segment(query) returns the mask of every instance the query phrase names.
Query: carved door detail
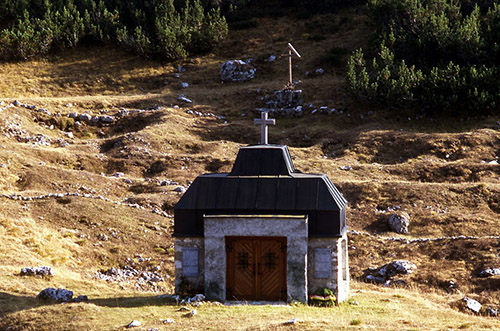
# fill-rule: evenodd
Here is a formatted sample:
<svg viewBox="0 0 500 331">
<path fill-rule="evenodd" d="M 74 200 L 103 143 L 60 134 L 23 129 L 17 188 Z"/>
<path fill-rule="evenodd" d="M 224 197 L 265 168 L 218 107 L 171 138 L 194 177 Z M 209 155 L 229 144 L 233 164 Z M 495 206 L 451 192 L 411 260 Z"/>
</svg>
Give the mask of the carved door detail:
<svg viewBox="0 0 500 331">
<path fill-rule="evenodd" d="M 286 238 L 282 237 L 226 237 L 227 263 L 226 293 L 227 300 L 286 300 Z"/>
</svg>

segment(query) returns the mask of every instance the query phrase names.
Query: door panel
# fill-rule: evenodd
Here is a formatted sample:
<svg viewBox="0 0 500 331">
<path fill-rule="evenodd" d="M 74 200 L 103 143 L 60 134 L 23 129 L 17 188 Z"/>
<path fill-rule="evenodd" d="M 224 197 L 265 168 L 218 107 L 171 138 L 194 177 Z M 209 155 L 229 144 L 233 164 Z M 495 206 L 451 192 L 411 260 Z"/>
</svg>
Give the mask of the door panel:
<svg viewBox="0 0 500 331">
<path fill-rule="evenodd" d="M 227 300 L 286 300 L 286 237 L 226 237 L 227 267 Z"/>
</svg>

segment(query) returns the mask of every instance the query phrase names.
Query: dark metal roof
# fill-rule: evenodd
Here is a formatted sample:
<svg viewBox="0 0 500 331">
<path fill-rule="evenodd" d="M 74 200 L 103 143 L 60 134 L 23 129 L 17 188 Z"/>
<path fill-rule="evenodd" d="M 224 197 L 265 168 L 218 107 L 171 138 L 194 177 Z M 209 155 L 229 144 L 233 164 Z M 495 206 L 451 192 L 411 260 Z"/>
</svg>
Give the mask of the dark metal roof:
<svg viewBox="0 0 500 331">
<path fill-rule="evenodd" d="M 229 176 L 243 176 L 290 175 L 295 172 L 288 148 L 282 145 L 257 145 L 253 146 L 241 147 L 231 172 Z"/>
<path fill-rule="evenodd" d="M 216 214 L 308 214 L 310 236 L 338 236 L 346 229 L 345 210 L 347 202 L 342 195 L 325 174 L 302 174 L 295 170 L 287 147 L 278 145 L 258 145 L 241 147 L 231 173 L 215 174 L 206 174 L 198 176 L 174 208 L 175 213 L 174 228 L 174 236 L 203 236 L 203 215 Z"/>
</svg>

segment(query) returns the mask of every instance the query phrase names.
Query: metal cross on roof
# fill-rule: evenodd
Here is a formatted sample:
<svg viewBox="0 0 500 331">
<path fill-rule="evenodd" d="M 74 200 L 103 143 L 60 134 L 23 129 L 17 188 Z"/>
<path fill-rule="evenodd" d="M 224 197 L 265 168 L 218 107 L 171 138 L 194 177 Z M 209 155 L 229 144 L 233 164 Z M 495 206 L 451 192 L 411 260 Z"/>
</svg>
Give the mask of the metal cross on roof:
<svg viewBox="0 0 500 331">
<path fill-rule="evenodd" d="M 301 56 L 290 43 L 287 44 L 289 63 L 289 78 L 288 87 L 292 88 L 293 87 L 292 68 L 292 55 L 296 55 L 299 58 L 301 58 Z"/>
<path fill-rule="evenodd" d="M 260 125 L 261 127 L 261 139 L 260 144 L 268 144 L 268 125 L 275 125 L 276 123 L 275 119 L 268 119 L 268 112 L 261 112 L 261 118 L 259 119 L 254 119 L 254 125 Z"/>
</svg>

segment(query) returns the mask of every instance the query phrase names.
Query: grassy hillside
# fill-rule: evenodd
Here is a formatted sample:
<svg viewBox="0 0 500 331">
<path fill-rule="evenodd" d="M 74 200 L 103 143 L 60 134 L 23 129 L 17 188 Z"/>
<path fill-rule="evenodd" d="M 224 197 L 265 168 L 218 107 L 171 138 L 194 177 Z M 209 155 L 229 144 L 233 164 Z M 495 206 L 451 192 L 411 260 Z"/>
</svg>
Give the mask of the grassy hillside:
<svg viewBox="0 0 500 331">
<path fill-rule="evenodd" d="M 16 99 L 22 104 L 0 110 L 0 329 L 119 329 L 134 319 L 141 320 L 145 329 L 164 326 L 159 319 L 174 318 L 173 329 L 217 328 L 268 329 L 282 328 L 329 329 L 500 329 L 499 319 L 476 317 L 458 311 L 458 303 L 465 294 L 493 307 L 500 305 L 500 277 L 478 278 L 477 274 L 482 268 L 500 266 L 500 241 L 489 236 L 500 236 L 500 165 L 492 163 L 500 156 L 500 135 L 498 118 L 437 117 L 413 112 L 358 105 L 345 95 L 343 87 L 345 61 L 350 52 L 368 42 L 372 28 L 360 8 L 349 8 L 336 14 L 315 16 L 306 20 L 287 18 L 257 18 L 258 27 L 233 31 L 217 53 L 174 64 L 157 63 L 108 46 L 82 46 L 42 60 L 0 64 L 0 99 L 5 107 Z M 287 65 L 285 58 L 270 63 L 263 60 L 282 52 L 289 40 L 304 57 L 294 62 L 296 79 L 300 79 L 306 103 L 343 109 L 343 114 L 327 115 L 306 111 L 302 118 L 277 118 L 277 126 L 270 128 L 270 142 L 289 145 L 296 167 L 304 172 L 325 172 L 349 200 L 348 223 L 350 230 L 350 257 L 354 305 L 348 304 L 328 310 L 309 307 L 221 307 L 212 303 L 200 306 L 194 319 L 183 318 L 177 307 L 156 296 L 173 293 L 173 271 L 172 208 L 181 195 L 173 189 L 188 185 L 200 173 L 229 171 L 240 145 L 258 143 L 258 128 L 252 125 L 256 107 L 263 107 L 262 97 L 286 85 Z M 410 259 L 419 269 L 408 278 L 408 289 L 391 289 L 359 282 L 367 268 L 379 266 L 395 259 Z M 221 85 L 218 71 L 222 62 L 234 58 L 253 58 L 258 70 L 254 81 Z M 63 287 L 90 298 L 90 302 L 43 306 L 33 298 L 45 287 Z M 133 277 L 108 281 L 99 279 L 98 272 L 130 265 L 142 272 L 158 272 L 165 280 L 147 284 Z M 389 209 L 397 206 L 411 215 L 410 234 L 400 236 L 409 242 L 388 240 L 395 236 L 385 224 Z M 66 116 L 73 112 L 116 116 L 113 124 L 79 124 Z M 19 272 L 23 266 L 51 265 L 56 273 L 53 278 L 20 277 Z M 326 72 L 321 77 L 305 78 L 305 72 L 322 66 Z M 195 102 L 191 106 L 176 99 L 182 93 Z M 224 117 L 191 115 L 187 110 L 209 113 Z M 281 323 L 296 317 L 300 323 L 284 327 Z M 459 287 L 449 293 L 448 281 L 454 281 Z M 445 239 L 422 242 L 417 239 L 441 237 Z M 179 64 L 187 69 L 174 78 Z M 180 88 L 181 81 L 190 83 L 187 89 Z M 475 236 L 479 239 L 462 239 L 457 236 Z"/>
</svg>

